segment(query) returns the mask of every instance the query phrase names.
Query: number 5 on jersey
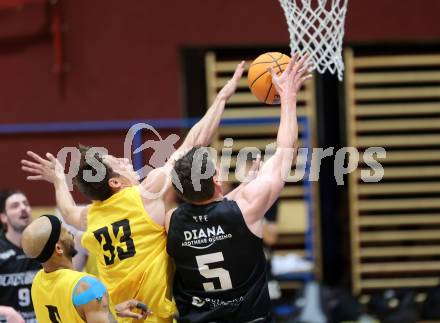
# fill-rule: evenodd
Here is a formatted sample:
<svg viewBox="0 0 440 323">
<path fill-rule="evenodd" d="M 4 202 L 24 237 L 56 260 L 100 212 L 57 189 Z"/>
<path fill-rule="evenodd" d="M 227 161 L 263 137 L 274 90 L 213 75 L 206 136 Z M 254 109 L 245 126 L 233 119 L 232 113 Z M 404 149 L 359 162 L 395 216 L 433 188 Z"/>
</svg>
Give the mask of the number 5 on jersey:
<svg viewBox="0 0 440 323">
<path fill-rule="evenodd" d="M 232 289 L 232 284 L 230 276 L 229 271 L 223 268 L 211 268 L 207 265 L 210 264 L 224 261 L 223 253 L 221 252 L 214 253 L 196 256 L 196 260 L 200 274 L 204 277 L 209 279 L 216 278 L 220 281 L 220 288 L 217 290 L 212 282 L 203 283 L 204 290 L 206 291 L 227 290 Z"/>
<path fill-rule="evenodd" d="M 105 264 L 108 265 L 114 264 L 117 252 L 118 259 L 123 260 L 134 256 L 136 252 L 134 242 L 131 237 L 131 230 L 129 222 L 126 218 L 125 220 L 118 221 L 111 224 L 111 232 L 109 232 L 109 227 L 107 226 L 94 231 L 94 235 L 97 240 L 101 245 L 104 252 L 104 256 Z M 122 229 L 122 235 L 118 241 L 116 241 L 119 235 L 120 229 Z M 123 247 L 120 246 L 120 243 L 126 245 Z"/>
</svg>

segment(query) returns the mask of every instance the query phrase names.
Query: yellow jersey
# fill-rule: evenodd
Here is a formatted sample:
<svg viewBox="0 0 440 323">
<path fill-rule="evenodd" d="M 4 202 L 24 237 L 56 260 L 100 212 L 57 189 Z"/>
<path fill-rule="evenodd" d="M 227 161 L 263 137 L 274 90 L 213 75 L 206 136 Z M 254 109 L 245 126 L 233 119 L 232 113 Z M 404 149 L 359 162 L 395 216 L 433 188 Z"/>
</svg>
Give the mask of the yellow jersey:
<svg viewBox="0 0 440 323">
<path fill-rule="evenodd" d="M 86 263 L 83 271 L 92 275 L 99 278 L 99 275 L 96 262 L 96 257 L 92 254 L 88 254 Z"/>
<path fill-rule="evenodd" d="M 171 284 L 173 272 L 172 264 L 166 250 L 166 235 L 165 228 L 154 222 L 145 210 L 138 186 L 122 189 L 104 201 L 94 201 L 88 209 L 87 222 L 87 228 L 81 240 L 82 244 L 90 253 L 96 257 L 99 277 L 108 289 L 111 304 L 115 305 L 130 299 L 135 299 L 146 304 L 153 313 L 145 321 L 150 322 L 172 322 L 172 316 L 175 311 L 175 304 L 171 300 Z M 118 322 L 132 322 L 132 319 L 124 319 L 118 318 Z"/>
<path fill-rule="evenodd" d="M 68 269 L 60 269 L 53 272 L 47 273 L 43 269 L 38 272 L 34 278 L 31 290 L 32 299 L 35 313 L 38 322 L 62 322 L 81 323 L 85 322 L 78 313 L 72 302 L 73 291 L 79 280 L 89 274 Z"/>
</svg>

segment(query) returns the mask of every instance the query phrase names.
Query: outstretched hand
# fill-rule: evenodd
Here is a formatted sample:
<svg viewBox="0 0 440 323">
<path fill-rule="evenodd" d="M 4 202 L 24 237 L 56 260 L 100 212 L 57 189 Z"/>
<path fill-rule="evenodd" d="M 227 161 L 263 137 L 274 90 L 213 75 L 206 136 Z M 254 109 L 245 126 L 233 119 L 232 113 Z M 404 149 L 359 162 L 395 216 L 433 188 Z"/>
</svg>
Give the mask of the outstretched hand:
<svg viewBox="0 0 440 323">
<path fill-rule="evenodd" d="M 64 179 L 65 175 L 63 166 L 61 164 L 52 154 L 48 153 L 46 155 L 46 159 L 31 151 L 28 151 L 27 154 L 33 161 L 25 160 L 21 161 L 22 166 L 22 170 L 31 174 L 32 175 L 27 176 L 27 179 L 33 181 L 38 180 L 42 180 L 47 181 L 54 184 L 56 182 Z"/>
<path fill-rule="evenodd" d="M 244 62 L 243 60 L 242 62 L 238 64 L 232 77 L 220 91 L 217 96 L 221 99 L 228 100 L 235 92 L 239 81 L 244 71 L 245 60 Z"/>
<path fill-rule="evenodd" d="M 132 299 L 116 305 L 115 308 L 116 315 L 119 317 L 125 317 L 134 318 L 139 320 L 142 319 L 146 319 L 148 315 L 152 314 L 152 313 L 145 304 L 142 303 L 136 300 Z M 134 309 L 138 309 L 142 312 L 141 313 L 137 313 L 133 311 Z"/>
<path fill-rule="evenodd" d="M 296 96 L 304 82 L 312 77 L 310 73 L 310 64 L 309 55 L 305 54 L 302 58 L 298 60 L 298 54 L 295 54 L 291 59 L 287 67 L 281 75 L 277 74 L 271 66 L 268 69 L 272 76 L 272 82 L 281 98 L 284 97 L 290 98 Z"/>
</svg>

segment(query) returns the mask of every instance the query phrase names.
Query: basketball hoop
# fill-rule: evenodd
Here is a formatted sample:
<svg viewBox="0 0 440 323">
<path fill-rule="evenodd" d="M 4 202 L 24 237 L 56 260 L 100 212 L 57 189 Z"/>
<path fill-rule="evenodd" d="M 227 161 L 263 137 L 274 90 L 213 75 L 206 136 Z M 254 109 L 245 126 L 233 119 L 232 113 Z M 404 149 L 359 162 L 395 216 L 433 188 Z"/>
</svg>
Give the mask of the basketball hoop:
<svg viewBox="0 0 440 323">
<path fill-rule="evenodd" d="M 328 71 L 333 74 L 337 73 L 338 79 L 342 82 L 344 66 L 342 55 L 342 44 L 344 32 L 344 24 L 348 0 L 279 0 L 284 12 L 288 25 L 290 37 L 290 44 L 292 55 L 297 52 L 308 53 L 313 63 L 313 69 L 315 69 L 320 73 Z"/>
</svg>

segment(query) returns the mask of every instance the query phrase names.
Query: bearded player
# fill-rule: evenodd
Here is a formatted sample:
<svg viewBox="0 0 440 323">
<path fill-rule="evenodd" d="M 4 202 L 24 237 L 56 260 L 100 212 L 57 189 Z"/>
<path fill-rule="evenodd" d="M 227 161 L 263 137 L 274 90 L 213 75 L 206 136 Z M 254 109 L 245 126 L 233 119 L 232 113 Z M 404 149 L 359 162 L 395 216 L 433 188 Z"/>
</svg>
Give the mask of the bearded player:
<svg viewBox="0 0 440 323">
<path fill-rule="evenodd" d="M 296 98 L 302 84 L 311 77 L 308 72 L 307 55 L 298 61 L 295 55 L 281 76 L 277 76 L 272 69 L 272 81 L 281 98 L 281 117 L 277 137 L 277 147 L 274 155 L 266 160 L 258 174 L 252 181 L 243 184 L 224 197 L 218 172 L 215 172 L 215 163 L 207 147 L 193 148 L 182 157 L 176 161 L 174 168 L 177 178 L 173 183 L 177 194 L 187 202 L 175 209 L 168 212 L 166 225 L 168 233 L 167 250 L 175 262 L 176 269 L 173 292 L 179 312 L 179 323 L 204 323 L 209 322 L 234 323 L 269 322 L 269 297 L 267 285 L 267 269 L 262 240 L 264 215 L 273 203 L 278 199 L 285 184 L 284 179 L 296 157 L 295 147 L 297 142 L 298 130 L 296 111 Z"/>
</svg>

